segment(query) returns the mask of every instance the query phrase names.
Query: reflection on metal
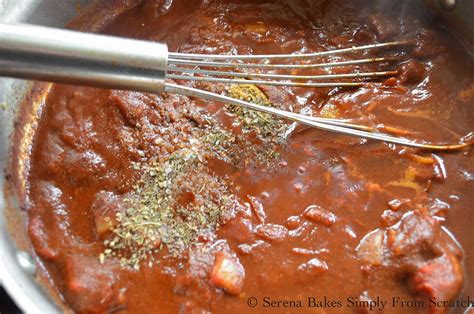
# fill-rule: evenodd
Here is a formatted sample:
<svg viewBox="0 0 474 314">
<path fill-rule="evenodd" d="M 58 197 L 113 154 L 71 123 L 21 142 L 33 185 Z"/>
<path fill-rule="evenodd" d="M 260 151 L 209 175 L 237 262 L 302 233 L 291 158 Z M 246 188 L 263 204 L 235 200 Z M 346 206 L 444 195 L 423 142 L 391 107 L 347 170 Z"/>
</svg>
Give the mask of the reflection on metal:
<svg viewBox="0 0 474 314">
<path fill-rule="evenodd" d="M 16 255 L 18 262 L 23 269 L 28 273 L 31 275 L 35 274 L 36 270 L 36 266 L 34 261 L 30 255 L 27 252 L 23 251 L 19 251 Z"/>
<path fill-rule="evenodd" d="M 448 10 L 453 10 L 456 6 L 456 0 L 440 0 L 440 4 L 443 9 Z"/>
<path fill-rule="evenodd" d="M 57 313 L 61 312 L 50 298 L 35 280 L 36 267 L 28 253 L 19 250 L 7 231 L 5 217 L 5 208 L 10 205 L 10 199 L 3 195 L 5 179 L 3 170 L 7 167 L 9 157 L 10 135 L 13 129 L 13 121 L 18 108 L 31 84 L 24 81 L 4 78 L 0 78 L 0 104 L 5 104 L 0 110 L 0 248 L 0 280 L 2 285 L 23 313 Z M 76 0 L 72 1 L 56 0 L 0 0 L 0 22 L 7 23 L 23 23 L 27 22 L 33 24 L 61 27 L 77 13 L 77 3 L 84 7 L 93 0 Z M 34 125 L 37 118 L 37 109 L 42 105 L 49 86 L 45 86 L 45 94 L 35 98 L 25 124 L 19 150 L 21 155 L 29 153 L 31 138 L 34 132 Z M 24 171 L 27 167 L 27 162 L 19 162 L 16 171 Z M 22 174 L 19 181 L 24 182 Z"/>
</svg>

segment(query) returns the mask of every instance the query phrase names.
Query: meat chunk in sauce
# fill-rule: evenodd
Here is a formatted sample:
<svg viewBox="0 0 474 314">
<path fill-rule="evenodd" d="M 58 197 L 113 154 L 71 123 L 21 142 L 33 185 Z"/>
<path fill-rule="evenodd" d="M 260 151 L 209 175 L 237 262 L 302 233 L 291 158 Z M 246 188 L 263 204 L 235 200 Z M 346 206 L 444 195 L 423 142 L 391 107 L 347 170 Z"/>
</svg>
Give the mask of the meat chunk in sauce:
<svg viewBox="0 0 474 314">
<path fill-rule="evenodd" d="M 459 257 L 449 254 L 445 254 L 433 259 L 421 267 L 417 269 L 410 279 L 410 288 L 420 294 L 438 300 L 452 300 L 457 296 L 463 284 L 463 272 Z"/>
<path fill-rule="evenodd" d="M 273 241 L 283 241 L 287 235 L 288 231 L 284 226 L 273 224 L 263 224 L 265 225 L 260 225 L 256 228 L 256 232 L 259 237 L 266 240 Z"/>
<path fill-rule="evenodd" d="M 387 22 L 385 18 L 381 15 L 373 15 L 368 18 L 368 20 L 369 28 L 376 34 L 378 38 L 383 40 L 388 38 L 396 33 L 396 26 L 392 24 Z"/>
<path fill-rule="evenodd" d="M 107 264 L 107 265 L 100 264 L 97 258 L 93 257 L 72 255 L 65 260 L 66 297 L 71 304 L 81 313 L 94 313 L 111 311 L 124 309 L 126 307 L 123 294 L 127 288 L 121 287 L 116 285 L 118 279 L 117 268 L 118 265 Z M 80 298 L 76 298 L 75 295 L 80 295 Z"/>
<path fill-rule="evenodd" d="M 312 222 L 313 222 L 329 227 L 333 225 L 337 221 L 337 217 L 331 212 L 317 205 L 311 205 L 304 211 L 303 216 L 303 217 Z"/>
<path fill-rule="evenodd" d="M 96 232 L 99 237 L 103 237 L 106 233 L 111 231 L 117 224 L 116 214 L 124 211 L 126 207 L 121 198 L 111 192 L 102 192 L 97 194 L 93 204 L 92 208 L 94 215 L 95 228 Z"/>
<path fill-rule="evenodd" d="M 462 289 L 464 275 L 461 263 L 462 253 L 458 245 L 445 231 L 438 220 L 417 211 L 413 211 L 405 214 L 399 223 L 391 227 L 375 230 L 363 238 L 357 249 L 360 258 L 373 267 L 373 272 L 377 272 L 377 267 L 394 269 L 399 276 L 408 276 L 409 286 L 416 294 L 427 298 L 434 297 L 440 300 L 452 300 Z"/>
<path fill-rule="evenodd" d="M 238 295 L 241 291 L 244 283 L 245 274 L 245 270 L 236 257 L 227 254 L 222 252 L 218 252 L 215 256 L 215 260 L 211 275 L 211 282 L 217 286 L 223 288 L 227 292 L 234 295 Z"/>
<path fill-rule="evenodd" d="M 245 271 L 237 256 L 229 250 L 228 245 L 219 242 L 217 246 L 212 248 L 205 245 L 198 245 L 189 251 L 188 259 L 183 269 L 177 273 L 176 284 L 173 291 L 179 295 L 181 295 L 189 297 L 202 305 L 208 305 L 217 301 L 216 296 L 216 292 L 219 299 L 223 293 L 233 295 L 237 295 L 241 292 L 245 278 Z M 193 307 L 190 302 L 186 307 L 192 312 L 191 308 L 196 307 L 195 303 Z"/>
<path fill-rule="evenodd" d="M 413 60 L 409 60 L 401 65 L 398 70 L 400 79 L 401 82 L 410 84 L 414 84 L 418 83 L 422 81 L 425 75 L 426 71 L 425 66 L 421 63 L 417 61 Z"/>
</svg>

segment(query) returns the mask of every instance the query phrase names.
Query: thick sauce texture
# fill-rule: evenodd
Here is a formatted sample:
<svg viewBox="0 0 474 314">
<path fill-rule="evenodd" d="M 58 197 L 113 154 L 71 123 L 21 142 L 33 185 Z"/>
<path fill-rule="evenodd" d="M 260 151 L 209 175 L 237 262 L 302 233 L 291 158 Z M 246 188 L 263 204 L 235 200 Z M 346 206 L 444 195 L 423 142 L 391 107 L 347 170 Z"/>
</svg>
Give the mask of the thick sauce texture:
<svg viewBox="0 0 474 314">
<path fill-rule="evenodd" d="M 159 95 L 58 85 L 53 85 L 43 106 L 32 149 L 25 204 L 29 236 L 36 253 L 57 292 L 71 309 L 78 313 L 114 312 L 127 313 L 259 313 L 264 311 L 314 313 L 365 313 L 369 310 L 355 301 L 388 300 L 383 313 L 463 313 L 462 305 L 430 307 L 430 298 L 439 301 L 465 301 L 474 295 L 474 238 L 472 233 L 474 168 L 471 148 L 452 153 L 422 151 L 330 133 L 279 121 L 283 134 L 276 135 L 258 131 L 256 126 L 223 104 L 175 95 Z M 474 130 L 474 87 L 472 58 L 430 17 L 415 8 L 412 1 L 340 1 L 292 0 L 262 1 L 200 0 L 116 1 L 97 16 L 107 17 L 102 33 L 168 43 L 170 51 L 198 53 L 239 54 L 292 53 L 314 52 L 399 39 L 413 39 L 416 43 L 395 49 L 322 57 L 320 63 L 381 55 L 397 55 L 402 60 L 384 66 L 399 69 L 398 77 L 379 80 L 361 88 L 324 88 L 256 87 L 272 106 L 308 114 L 351 119 L 412 138 L 440 142 L 454 141 Z M 184 235 L 174 230 L 181 247 L 164 238 L 137 260 L 129 258 L 134 248 L 116 249 L 113 230 L 121 223 L 122 230 L 134 222 L 117 219 L 116 213 L 124 213 L 132 198 L 144 204 L 140 197 L 151 197 L 140 189 L 154 173 L 144 180 L 144 165 L 169 163 L 170 156 L 195 144 L 218 129 L 227 135 L 207 146 L 205 155 L 175 183 L 182 227 L 190 210 L 220 203 L 225 192 L 226 204 L 200 220 L 207 229 Z M 380 69 L 379 64 L 293 71 L 293 74 L 327 74 Z M 225 94 L 229 92 L 229 85 L 175 82 Z M 259 302 L 255 307 L 248 306 L 252 296 Z"/>
</svg>

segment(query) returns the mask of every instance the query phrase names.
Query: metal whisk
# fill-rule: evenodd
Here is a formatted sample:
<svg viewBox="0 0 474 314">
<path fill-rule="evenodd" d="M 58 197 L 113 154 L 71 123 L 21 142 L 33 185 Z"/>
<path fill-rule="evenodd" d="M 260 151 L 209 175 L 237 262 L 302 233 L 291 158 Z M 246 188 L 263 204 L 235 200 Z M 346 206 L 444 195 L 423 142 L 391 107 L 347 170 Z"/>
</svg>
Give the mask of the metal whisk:
<svg viewBox="0 0 474 314">
<path fill-rule="evenodd" d="M 12 77 L 91 86 L 159 93 L 163 92 L 180 94 L 234 105 L 270 114 L 323 130 L 418 148 L 437 150 L 454 150 L 462 148 L 471 144 L 462 140 L 453 144 L 437 144 L 415 141 L 382 133 L 378 129 L 352 123 L 346 120 L 309 116 L 260 105 L 203 90 L 172 83 L 168 80 L 187 81 L 200 81 L 229 84 L 250 84 L 315 88 L 326 87 L 339 87 L 354 88 L 366 85 L 368 80 L 380 77 L 396 76 L 397 70 L 321 75 L 299 75 L 275 74 L 268 71 L 275 70 L 326 68 L 395 61 L 396 57 L 377 57 L 333 62 L 292 64 L 289 60 L 302 59 L 316 61 L 319 57 L 407 45 L 410 41 L 397 41 L 305 54 L 241 55 L 194 54 L 169 52 L 165 44 L 64 30 L 28 25 L 18 25 L 0 24 L 0 75 Z M 271 60 L 283 60 L 287 63 L 270 63 Z"/>
</svg>

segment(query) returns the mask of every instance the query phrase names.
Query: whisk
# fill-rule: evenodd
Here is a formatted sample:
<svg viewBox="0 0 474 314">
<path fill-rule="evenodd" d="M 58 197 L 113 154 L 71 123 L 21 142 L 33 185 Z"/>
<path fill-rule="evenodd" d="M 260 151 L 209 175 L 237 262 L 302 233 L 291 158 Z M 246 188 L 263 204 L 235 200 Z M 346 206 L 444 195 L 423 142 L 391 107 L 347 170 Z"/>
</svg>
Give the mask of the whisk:
<svg viewBox="0 0 474 314">
<path fill-rule="evenodd" d="M 461 140 L 457 143 L 449 144 L 437 144 L 414 140 L 382 133 L 379 129 L 363 125 L 355 124 L 347 120 L 311 116 L 260 105 L 208 91 L 172 83 L 172 81 L 201 81 L 214 83 L 267 85 L 314 88 L 330 87 L 355 88 L 366 85 L 368 80 L 397 75 L 397 70 L 319 75 L 293 75 L 271 73 L 276 70 L 323 68 L 349 66 L 374 63 L 390 64 L 396 57 L 386 57 L 364 58 L 334 62 L 290 63 L 294 59 L 317 60 L 322 57 L 340 54 L 347 54 L 375 49 L 397 47 L 410 44 L 410 41 L 396 41 L 304 54 L 238 55 L 192 54 L 186 53 L 168 52 L 166 44 L 57 29 L 39 26 L 16 24 L 0 24 L 0 75 L 4 76 L 53 82 L 160 93 L 172 93 L 235 105 L 273 115 L 306 125 L 327 131 L 424 149 L 439 150 L 454 150 L 462 148 L 470 144 Z M 273 64 L 274 60 L 285 62 Z"/>
</svg>

